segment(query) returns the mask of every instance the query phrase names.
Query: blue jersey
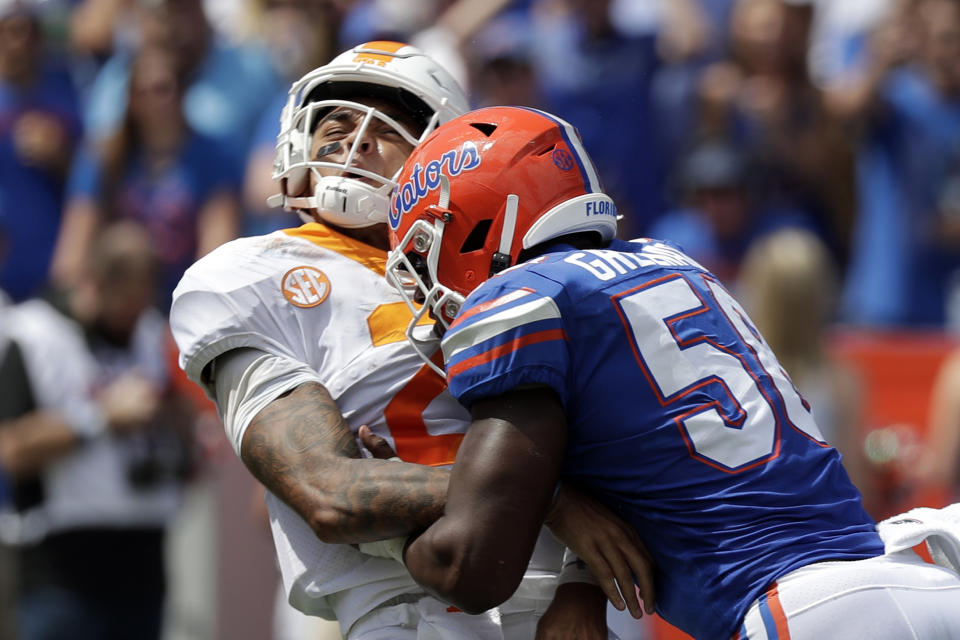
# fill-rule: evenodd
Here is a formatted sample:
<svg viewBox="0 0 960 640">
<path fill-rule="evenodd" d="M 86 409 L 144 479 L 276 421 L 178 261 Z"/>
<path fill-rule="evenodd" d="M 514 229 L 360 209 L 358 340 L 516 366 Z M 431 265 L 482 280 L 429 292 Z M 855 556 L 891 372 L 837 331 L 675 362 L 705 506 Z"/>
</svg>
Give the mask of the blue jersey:
<svg viewBox="0 0 960 640">
<path fill-rule="evenodd" d="M 638 530 L 656 560 L 657 610 L 666 620 L 698 638 L 729 638 L 753 601 L 779 577 L 801 566 L 824 560 L 855 560 L 882 554 L 882 543 L 841 463 L 838 452 L 824 442 L 806 404 L 743 309 L 711 274 L 671 244 L 654 240 L 616 241 L 608 249 L 583 251 L 564 248 L 508 270 L 484 283 L 470 295 L 443 341 L 450 391 L 465 405 L 525 384 L 545 384 L 555 389 L 565 407 L 569 431 L 562 477 L 586 488 Z"/>
</svg>

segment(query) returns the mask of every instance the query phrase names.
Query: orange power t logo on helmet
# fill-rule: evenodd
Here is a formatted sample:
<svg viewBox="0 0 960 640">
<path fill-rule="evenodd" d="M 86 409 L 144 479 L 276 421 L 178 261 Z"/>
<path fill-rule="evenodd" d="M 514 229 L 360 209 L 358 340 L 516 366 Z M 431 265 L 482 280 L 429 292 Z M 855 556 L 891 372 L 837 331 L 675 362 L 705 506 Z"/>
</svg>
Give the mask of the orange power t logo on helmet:
<svg viewBox="0 0 960 640">
<path fill-rule="evenodd" d="M 356 62 L 384 66 L 392 60 L 394 54 L 406 45 L 402 43 L 389 41 L 374 41 L 363 44 L 358 49 L 358 53 L 353 60 Z"/>
</svg>

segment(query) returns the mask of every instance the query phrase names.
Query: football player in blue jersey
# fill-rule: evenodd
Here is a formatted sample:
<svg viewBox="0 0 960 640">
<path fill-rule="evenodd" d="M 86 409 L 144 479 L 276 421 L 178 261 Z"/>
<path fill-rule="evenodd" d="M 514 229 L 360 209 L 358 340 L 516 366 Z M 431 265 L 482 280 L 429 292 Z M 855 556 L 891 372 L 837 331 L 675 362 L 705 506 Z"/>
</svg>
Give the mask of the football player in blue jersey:
<svg viewBox="0 0 960 640">
<path fill-rule="evenodd" d="M 450 391 L 471 411 L 473 421 L 456 458 L 443 517 L 407 542 L 403 556 L 412 575 L 432 592 L 466 611 L 484 611 L 505 599 L 515 590 L 560 481 L 590 492 L 638 531 L 656 561 L 656 609 L 666 620 L 697 638 L 960 638 L 960 575 L 922 560 L 910 549 L 889 554 L 836 452 L 822 437 L 806 403 L 739 303 L 714 276 L 668 241 L 616 239 L 617 209 L 602 187 L 573 126 L 543 112 L 513 107 L 494 107 L 471 112 L 438 128 L 406 161 L 391 202 L 393 246 L 386 275 L 404 294 L 417 322 L 429 312 L 444 332 L 442 348 Z"/>
</svg>

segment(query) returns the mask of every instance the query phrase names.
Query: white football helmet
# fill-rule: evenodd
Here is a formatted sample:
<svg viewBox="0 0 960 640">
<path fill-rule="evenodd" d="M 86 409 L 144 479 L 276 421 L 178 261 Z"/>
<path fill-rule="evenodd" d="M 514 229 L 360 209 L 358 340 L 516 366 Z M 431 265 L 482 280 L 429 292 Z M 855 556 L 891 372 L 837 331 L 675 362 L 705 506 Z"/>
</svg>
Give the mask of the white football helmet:
<svg viewBox="0 0 960 640">
<path fill-rule="evenodd" d="M 464 92 L 451 75 L 420 50 L 407 44 L 385 41 L 364 43 L 339 55 L 329 63 L 308 73 L 292 85 L 282 114 L 272 177 L 280 183 L 281 193 L 269 198 L 267 204 L 297 211 L 305 221 L 312 222 L 316 216 L 325 221 L 346 228 L 357 228 L 385 222 L 396 175 L 386 176 L 352 166 L 356 150 L 349 148 L 342 163 L 310 157 L 313 130 L 324 114 L 333 108 L 346 106 L 363 114 L 354 140 L 359 140 L 373 119 L 378 119 L 394 129 L 414 147 L 438 125 L 466 112 L 469 106 Z M 377 98 L 398 106 L 422 127 L 422 131 L 412 132 L 382 111 L 355 101 L 361 97 Z M 317 170 L 321 167 L 336 170 L 344 175 L 321 176 Z M 316 174 L 316 186 L 313 193 L 308 193 L 310 171 Z"/>
</svg>

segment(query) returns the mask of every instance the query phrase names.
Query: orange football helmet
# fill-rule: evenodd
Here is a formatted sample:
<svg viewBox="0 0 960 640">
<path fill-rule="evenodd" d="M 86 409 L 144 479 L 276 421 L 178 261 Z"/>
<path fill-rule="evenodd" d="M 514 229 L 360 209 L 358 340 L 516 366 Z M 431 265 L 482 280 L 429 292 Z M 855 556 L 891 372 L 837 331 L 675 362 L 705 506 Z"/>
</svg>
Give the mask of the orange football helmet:
<svg viewBox="0 0 960 640">
<path fill-rule="evenodd" d="M 602 191 L 596 171 L 573 125 L 544 112 L 520 107 L 491 107 L 475 110 L 440 126 L 414 150 L 398 176 L 391 200 L 389 216 L 392 249 L 387 262 L 387 277 L 402 293 L 415 316 L 411 328 L 428 311 L 446 328 L 456 315 L 466 295 L 492 275 L 518 262 L 520 252 L 551 239 L 577 232 L 597 232 L 605 242 L 613 238 L 617 228 L 616 206 Z"/>
</svg>

